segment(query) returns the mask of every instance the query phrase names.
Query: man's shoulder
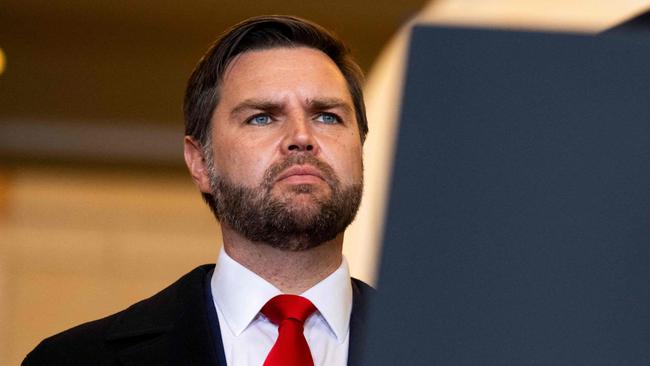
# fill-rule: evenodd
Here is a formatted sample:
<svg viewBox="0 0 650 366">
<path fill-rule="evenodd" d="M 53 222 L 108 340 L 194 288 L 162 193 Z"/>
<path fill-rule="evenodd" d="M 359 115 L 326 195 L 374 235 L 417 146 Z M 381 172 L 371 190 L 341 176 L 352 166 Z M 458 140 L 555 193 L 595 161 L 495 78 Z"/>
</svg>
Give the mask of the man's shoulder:
<svg viewBox="0 0 650 366">
<path fill-rule="evenodd" d="M 121 311 L 106 317 L 79 325 L 45 339 L 32 351 L 25 358 L 22 365 L 73 365 L 80 364 L 111 365 L 117 362 L 114 356 L 117 351 L 132 344 L 147 340 L 169 329 L 173 324 L 175 319 L 184 306 L 183 302 L 201 300 L 188 298 L 187 293 L 196 293 L 202 285 L 203 279 L 214 265 L 203 265 L 188 273 L 172 284 L 151 297 L 138 302 Z"/>
<path fill-rule="evenodd" d="M 349 354 L 348 365 L 357 365 L 359 362 L 359 357 L 365 346 L 367 320 L 369 311 L 377 291 L 369 285 L 358 279 L 352 278 L 353 300 L 352 312 L 350 318 L 350 335 Z"/>
<path fill-rule="evenodd" d="M 372 303 L 376 295 L 377 290 L 366 283 L 356 278 L 352 278 L 353 300 L 353 310 L 365 314 Z"/>
<path fill-rule="evenodd" d="M 351 278 L 353 289 L 354 291 L 358 291 L 358 293 L 363 295 L 372 296 L 376 294 L 377 290 L 368 284 L 363 281 L 353 277 Z"/>
<path fill-rule="evenodd" d="M 82 324 L 47 338 L 40 342 L 26 357 L 21 365 L 38 365 L 79 364 L 86 360 L 92 360 L 91 356 L 96 357 L 98 359 L 102 358 L 102 354 L 106 353 L 106 344 L 104 340 L 107 330 L 114 321 L 127 309 L 120 312 L 104 318 Z"/>
</svg>

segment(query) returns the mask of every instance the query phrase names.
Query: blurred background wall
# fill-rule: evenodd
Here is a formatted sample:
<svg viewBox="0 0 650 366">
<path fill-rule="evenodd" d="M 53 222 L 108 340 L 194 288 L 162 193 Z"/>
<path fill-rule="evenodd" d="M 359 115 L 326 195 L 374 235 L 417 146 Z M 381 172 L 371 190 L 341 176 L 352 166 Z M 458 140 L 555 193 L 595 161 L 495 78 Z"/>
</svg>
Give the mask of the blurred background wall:
<svg viewBox="0 0 650 366">
<path fill-rule="evenodd" d="M 294 14 L 314 20 L 337 32 L 347 41 L 368 76 L 366 91 L 371 132 L 365 146 L 366 186 L 361 212 L 346 236 L 345 252 L 355 275 L 374 284 L 377 259 L 397 116 L 408 30 L 415 22 L 597 32 L 647 8 L 649 1 L 615 0 L 454 0 L 352 1 L 304 2 L 287 0 L 163 2 L 147 0 L 113 2 L 6 0 L 0 5 L 0 248 L 0 365 L 17 365 L 40 339 L 79 323 L 113 313 L 142 298 L 150 296 L 199 264 L 215 261 L 220 245 L 219 229 L 190 180 L 182 161 L 182 99 L 185 81 L 196 62 L 217 34 L 233 23 L 253 15 L 273 13 Z"/>
</svg>

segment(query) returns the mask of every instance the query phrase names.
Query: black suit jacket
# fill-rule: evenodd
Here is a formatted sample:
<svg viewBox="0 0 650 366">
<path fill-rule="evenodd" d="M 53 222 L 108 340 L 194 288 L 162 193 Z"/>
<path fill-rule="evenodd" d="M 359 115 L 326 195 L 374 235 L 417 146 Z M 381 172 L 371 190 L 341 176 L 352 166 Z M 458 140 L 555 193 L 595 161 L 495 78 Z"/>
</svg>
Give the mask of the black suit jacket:
<svg viewBox="0 0 650 366">
<path fill-rule="evenodd" d="M 157 365 L 225 366 L 221 337 L 210 291 L 209 281 L 214 265 L 204 265 L 187 274 L 170 286 L 150 298 L 135 304 L 125 310 L 105 318 L 86 323 L 44 340 L 23 361 L 23 366 L 40 365 L 125 365 Z M 359 280 L 352 279 L 353 303 L 350 325 L 350 342 L 348 365 L 357 365 L 364 338 L 365 318 L 369 301 L 376 291 Z"/>
</svg>

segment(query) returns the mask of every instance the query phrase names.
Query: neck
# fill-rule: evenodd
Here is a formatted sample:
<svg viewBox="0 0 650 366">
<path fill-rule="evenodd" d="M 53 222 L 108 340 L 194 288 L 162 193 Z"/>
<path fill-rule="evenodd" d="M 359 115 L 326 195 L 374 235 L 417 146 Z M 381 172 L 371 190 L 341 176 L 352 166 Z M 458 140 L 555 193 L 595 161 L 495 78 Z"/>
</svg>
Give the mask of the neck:
<svg viewBox="0 0 650 366">
<path fill-rule="evenodd" d="M 222 224 L 222 232 L 224 249 L 231 258 L 255 273 L 276 287 L 284 293 L 291 294 L 300 294 L 312 287 L 335 271 L 340 266 L 342 259 L 342 252 L 343 232 L 332 240 L 310 249 L 301 251 L 291 251 L 274 248 L 264 243 L 251 242 L 227 226 Z"/>
</svg>

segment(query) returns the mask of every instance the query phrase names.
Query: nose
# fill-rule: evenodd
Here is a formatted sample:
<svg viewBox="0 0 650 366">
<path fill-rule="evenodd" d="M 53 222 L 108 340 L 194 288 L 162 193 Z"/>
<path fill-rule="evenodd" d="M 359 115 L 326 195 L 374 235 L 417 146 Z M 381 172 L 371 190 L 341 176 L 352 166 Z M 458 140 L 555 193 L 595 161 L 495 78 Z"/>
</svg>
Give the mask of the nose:
<svg viewBox="0 0 650 366">
<path fill-rule="evenodd" d="M 297 118 L 292 118 L 287 124 L 287 131 L 282 145 L 285 153 L 289 154 L 301 152 L 307 152 L 312 154 L 316 154 L 318 150 L 318 146 L 314 134 L 313 127 L 309 118 L 299 117 Z"/>
</svg>

